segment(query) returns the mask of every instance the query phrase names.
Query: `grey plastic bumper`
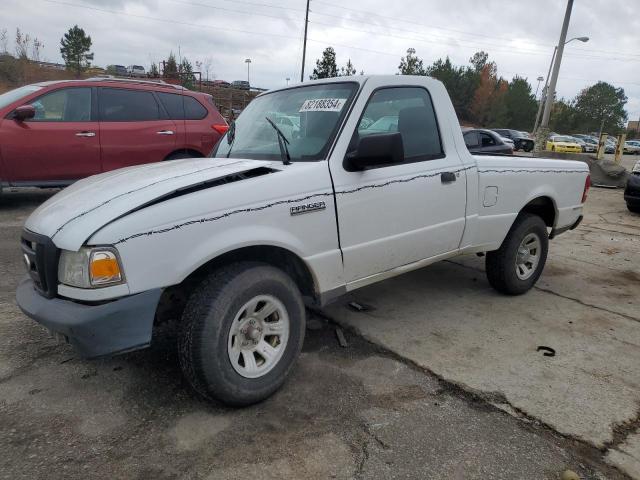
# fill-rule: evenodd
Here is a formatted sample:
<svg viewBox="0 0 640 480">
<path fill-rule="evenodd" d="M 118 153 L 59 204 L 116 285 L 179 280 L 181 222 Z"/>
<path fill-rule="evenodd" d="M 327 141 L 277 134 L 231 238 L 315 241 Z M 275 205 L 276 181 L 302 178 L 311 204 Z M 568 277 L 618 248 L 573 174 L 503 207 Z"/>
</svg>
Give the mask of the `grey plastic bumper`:
<svg viewBox="0 0 640 480">
<path fill-rule="evenodd" d="M 156 289 L 118 299 L 110 302 L 97 305 L 88 305 L 58 298 L 48 299 L 39 294 L 35 289 L 31 278 L 25 278 L 18 286 L 16 296 L 18 305 L 24 313 L 55 333 L 64 335 L 83 357 L 92 357 L 120 353 L 147 347 L 151 341 L 152 329 L 157 305 L 163 289 Z"/>
</svg>

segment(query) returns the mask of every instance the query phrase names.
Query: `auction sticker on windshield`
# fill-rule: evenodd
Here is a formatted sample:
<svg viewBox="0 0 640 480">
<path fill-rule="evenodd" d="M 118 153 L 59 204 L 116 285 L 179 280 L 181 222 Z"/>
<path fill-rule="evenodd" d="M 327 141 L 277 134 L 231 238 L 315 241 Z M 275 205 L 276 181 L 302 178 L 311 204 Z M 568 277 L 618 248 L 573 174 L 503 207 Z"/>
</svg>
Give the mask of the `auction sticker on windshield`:
<svg viewBox="0 0 640 480">
<path fill-rule="evenodd" d="M 343 107 L 347 99 L 339 98 L 321 98 L 319 99 L 314 99 L 306 100 L 302 105 L 299 111 L 300 112 L 324 111 L 325 112 L 339 112 Z"/>
</svg>

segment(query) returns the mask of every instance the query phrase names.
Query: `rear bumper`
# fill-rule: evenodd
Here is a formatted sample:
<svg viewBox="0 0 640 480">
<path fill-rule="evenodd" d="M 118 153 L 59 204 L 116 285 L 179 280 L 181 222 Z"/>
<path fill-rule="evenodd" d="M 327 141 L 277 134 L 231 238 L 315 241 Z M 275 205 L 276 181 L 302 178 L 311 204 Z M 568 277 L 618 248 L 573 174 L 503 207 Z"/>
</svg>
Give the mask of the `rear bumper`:
<svg viewBox="0 0 640 480">
<path fill-rule="evenodd" d="M 35 290 L 33 280 L 26 278 L 19 284 L 16 293 L 17 304 L 24 313 L 53 332 L 63 335 L 76 349 L 80 355 L 87 358 L 120 353 L 147 347 L 150 343 L 157 304 L 162 293 L 162 289 L 156 289 L 118 299 L 110 302 L 97 305 L 88 305 L 58 298 L 47 299 Z"/>
<path fill-rule="evenodd" d="M 583 219 L 583 215 L 580 215 L 576 221 L 571 225 L 563 227 L 557 228 L 552 229 L 552 230 L 549 236 L 549 240 L 554 238 L 558 235 L 567 231 L 572 230 L 578 227 L 582 221 Z"/>
</svg>

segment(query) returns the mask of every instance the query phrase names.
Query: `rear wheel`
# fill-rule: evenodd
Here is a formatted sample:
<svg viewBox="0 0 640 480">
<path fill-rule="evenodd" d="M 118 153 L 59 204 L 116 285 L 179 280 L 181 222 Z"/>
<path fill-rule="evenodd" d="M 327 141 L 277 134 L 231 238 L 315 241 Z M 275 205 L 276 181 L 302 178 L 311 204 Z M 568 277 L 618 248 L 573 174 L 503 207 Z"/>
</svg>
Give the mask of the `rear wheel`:
<svg viewBox="0 0 640 480">
<path fill-rule="evenodd" d="M 627 207 L 630 212 L 636 213 L 640 213 L 640 206 L 636 206 L 632 205 L 629 203 L 627 203 Z"/>
<path fill-rule="evenodd" d="M 305 331 L 305 311 L 300 292 L 290 277 L 280 270 L 266 264 L 251 262 L 241 262 L 224 267 L 207 276 L 190 297 L 184 311 L 179 338 L 180 363 L 185 376 L 193 388 L 205 398 L 219 400 L 230 405 L 243 406 L 261 401 L 273 394 L 285 381 L 301 349 Z"/>
<path fill-rule="evenodd" d="M 541 274 L 545 264 L 548 250 L 548 237 L 545 223 L 539 216 L 530 214 L 520 214 L 498 250 L 486 253 L 486 274 L 490 284 L 497 290 L 503 293 L 511 295 L 518 295 L 524 293 L 533 287 Z"/>
</svg>

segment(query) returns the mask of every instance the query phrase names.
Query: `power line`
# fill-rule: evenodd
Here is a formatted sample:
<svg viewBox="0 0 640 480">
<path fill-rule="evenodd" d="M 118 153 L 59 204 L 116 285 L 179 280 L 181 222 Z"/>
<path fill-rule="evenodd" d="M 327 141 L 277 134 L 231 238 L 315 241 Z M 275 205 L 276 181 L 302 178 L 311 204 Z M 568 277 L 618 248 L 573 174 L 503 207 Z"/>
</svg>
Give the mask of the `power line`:
<svg viewBox="0 0 640 480">
<path fill-rule="evenodd" d="M 444 42 L 440 41 L 423 39 L 388 33 L 382 34 L 368 30 L 324 23 L 316 20 L 311 20 L 308 22 L 331 28 L 347 30 L 363 33 L 381 35 L 385 37 L 424 43 L 441 45 L 444 43 L 457 48 L 462 47 L 476 50 L 483 44 L 477 44 L 471 45 L 458 42 Z M 516 50 L 512 49 L 505 50 L 494 44 L 491 51 L 495 52 L 520 55 L 524 54 L 548 57 L 548 53 L 540 51 L 536 51 L 520 49 Z M 590 55 L 585 55 L 567 54 L 573 58 L 594 59 L 600 59 L 614 61 L 640 61 L 640 58 L 636 59 L 627 59 L 612 57 L 605 57 Z"/>
<path fill-rule="evenodd" d="M 252 16 L 259 16 L 271 18 L 281 20 L 295 20 L 290 17 L 285 17 L 281 16 L 271 15 L 254 11 L 250 12 L 239 10 L 235 10 L 203 3 L 185 0 L 168 0 L 168 1 L 179 4 L 185 5 L 189 5 L 199 7 L 206 8 L 218 11 L 223 11 L 238 14 Z M 258 4 L 248 3 L 248 5 L 266 5 L 264 4 Z"/>
<path fill-rule="evenodd" d="M 289 35 L 261 32 L 263 31 L 253 31 L 238 29 L 216 25 L 208 24 L 201 24 L 157 17 L 153 17 L 145 15 L 106 9 L 59 0 L 40 0 L 49 3 L 80 8 L 128 17 L 137 18 L 159 22 L 173 24 L 188 26 L 207 29 L 213 29 L 225 31 L 263 36 L 267 36 L 290 39 L 296 39 L 296 37 Z"/>
<path fill-rule="evenodd" d="M 317 4 L 322 4 L 336 8 L 349 11 L 378 17 L 385 20 L 392 20 L 428 28 L 456 33 L 466 35 L 486 38 L 504 41 L 513 41 L 513 38 L 502 37 L 489 35 L 442 27 L 430 25 L 423 23 L 405 19 L 383 15 L 371 11 L 352 8 L 320 0 L 313 0 Z M 640 58 L 640 54 L 612 51 L 589 49 L 576 49 L 585 52 L 595 52 L 620 56 L 627 56 Z M 372 25 L 377 25 L 370 22 L 365 22 L 361 20 L 346 19 L 340 16 L 314 11 L 312 12 L 321 15 L 338 18 L 356 23 L 360 23 Z M 541 48 L 550 48 L 554 45 L 548 44 L 532 43 Z M 467 41 L 471 39 L 463 39 Z M 409 31 L 405 29 L 403 31 Z"/>
</svg>

